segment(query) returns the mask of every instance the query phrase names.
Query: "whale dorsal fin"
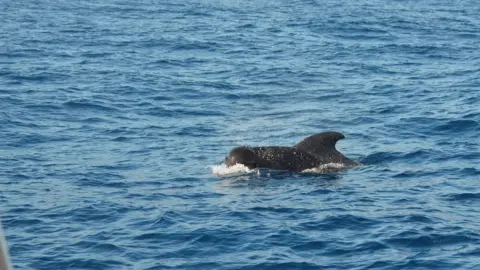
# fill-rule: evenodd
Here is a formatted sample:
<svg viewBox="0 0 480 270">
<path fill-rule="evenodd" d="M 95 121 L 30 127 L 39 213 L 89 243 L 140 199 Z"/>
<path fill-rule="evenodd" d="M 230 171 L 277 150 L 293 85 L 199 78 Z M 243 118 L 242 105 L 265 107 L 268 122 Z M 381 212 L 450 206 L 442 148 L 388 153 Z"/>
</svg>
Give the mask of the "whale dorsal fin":
<svg viewBox="0 0 480 270">
<path fill-rule="evenodd" d="M 345 136 L 338 132 L 328 131 L 330 132 L 326 132 L 315 134 L 306 138 L 296 145 L 294 147 L 298 149 L 302 150 L 314 156 L 315 157 L 320 158 L 324 157 L 330 153 L 334 152 L 338 152 L 335 147 L 337 141 L 345 138 Z"/>
</svg>

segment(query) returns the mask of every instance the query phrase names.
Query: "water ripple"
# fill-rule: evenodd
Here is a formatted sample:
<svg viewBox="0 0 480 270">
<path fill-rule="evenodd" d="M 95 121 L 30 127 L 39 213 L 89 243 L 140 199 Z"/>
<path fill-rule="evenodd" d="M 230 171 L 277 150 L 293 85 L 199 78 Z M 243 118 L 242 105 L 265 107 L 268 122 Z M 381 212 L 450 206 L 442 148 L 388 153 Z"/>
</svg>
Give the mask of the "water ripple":
<svg viewBox="0 0 480 270">
<path fill-rule="evenodd" d="M 479 203 L 479 146 L 480 58 L 478 54 L 480 11 L 475 1 L 452 2 L 430 0 L 413 2 L 323 1 L 165 1 L 98 1 L 3 1 L 0 13 L 0 199 L 3 209 L 1 217 L 15 269 L 478 269 L 480 264 Z M 306 137 L 325 130 L 338 130 L 347 136 L 336 144 L 340 151 L 363 165 L 336 173 L 300 173 L 234 168 L 230 175 L 222 160 L 235 145 L 294 145 Z"/>
</svg>

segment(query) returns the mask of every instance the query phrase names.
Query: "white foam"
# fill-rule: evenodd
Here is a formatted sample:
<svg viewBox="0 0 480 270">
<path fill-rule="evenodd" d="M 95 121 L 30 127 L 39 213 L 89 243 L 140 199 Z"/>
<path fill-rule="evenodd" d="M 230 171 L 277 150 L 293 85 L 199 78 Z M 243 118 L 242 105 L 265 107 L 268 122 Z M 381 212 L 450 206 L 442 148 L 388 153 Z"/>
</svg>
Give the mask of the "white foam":
<svg viewBox="0 0 480 270">
<path fill-rule="evenodd" d="M 249 173 L 255 171 L 250 169 L 242 164 L 236 164 L 230 167 L 228 167 L 223 163 L 219 165 L 215 165 L 211 166 L 212 172 L 214 175 L 219 176 L 223 176 L 227 175 L 238 174 Z"/>
<path fill-rule="evenodd" d="M 236 164 L 228 168 L 223 162 L 222 164 L 209 166 L 211 169 L 213 174 L 217 176 L 226 176 L 230 175 L 250 173 L 255 172 L 259 173 L 259 169 L 250 169 L 242 164 Z M 337 172 L 342 170 L 346 168 L 347 166 L 343 164 L 339 163 L 330 163 L 324 164 L 313 168 L 307 169 L 302 171 L 302 173 L 324 173 Z"/>
<path fill-rule="evenodd" d="M 312 168 L 301 171 L 304 173 L 320 173 L 337 172 L 342 170 L 346 167 L 344 164 L 338 163 L 327 163 L 329 164 L 325 164 Z"/>
</svg>

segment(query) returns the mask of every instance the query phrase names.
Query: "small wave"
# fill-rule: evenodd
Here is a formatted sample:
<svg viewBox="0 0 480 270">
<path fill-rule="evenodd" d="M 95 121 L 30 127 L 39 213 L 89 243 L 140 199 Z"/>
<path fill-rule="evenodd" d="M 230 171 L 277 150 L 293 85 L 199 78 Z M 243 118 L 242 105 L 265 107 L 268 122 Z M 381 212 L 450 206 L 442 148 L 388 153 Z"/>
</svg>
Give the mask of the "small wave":
<svg viewBox="0 0 480 270">
<path fill-rule="evenodd" d="M 385 240 L 386 243 L 394 247 L 399 248 L 406 247 L 411 248 L 415 248 L 436 247 L 443 246 L 462 245 L 471 243 L 476 241 L 476 235 L 469 235 L 468 233 L 460 232 L 459 233 L 445 234 L 433 234 L 421 235 L 416 233 L 412 233 L 412 235 L 406 235 L 406 233 L 403 233 Z"/>
<path fill-rule="evenodd" d="M 445 195 L 446 200 L 451 201 L 475 201 L 480 200 L 480 193 L 462 193 L 458 194 L 453 194 Z"/>
<path fill-rule="evenodd" d="M 374 153 L 367 156 L 361 159 L 360 162 L 364 164 L 371 165 L 380 164 L 386 161 L 392 160 L 393 159 L 398 158 L 399 153 L 379 152 L 378 153 Z"/>
<path fill-rule="evenodd" d="M 407 152 L 379 152 L 371 154 L 361 159 L 360 162 L 367 165 L 376 165 L 388 163 L 399 160 L 417 160 L 422 161 L 430 159 L 442 155 L 441 151 L 430 149 L 420 149 Z"/>
<path fill-rule="evenodd" d="M 297 225 L 295 229 L 304 231 L 317 230 L 329 231 L 332 230 L 344 229 L 355 230 L 356 228 L 360 228 L 364 229 L 368 227 L 374 226 L 376 222 L 375 220 L 360 216 L 348 214 L 341 214 L 333 216 L 328 216 L 321 220 L 309 221 L 303 222 Z"/>
<path fill-rule="evenodd" d="M 252 170 L 245 166 L 241 164 L 236 164 L 233 166 L 229 167 L 225 166 L 227 165 L 223 163 L 219 165 L 214 165 L 210 166 L 214 175 L 219 176 L 233 175 L 241 173 L 249 173 L 254 171 L 256 170 Z"/>
<path fill-rule="evenodd" d="M 466 131 L 470 130 L 475 129 L 478 127 L 478 123 L 476 121 L 472 120 L 453 120 L 438 126 L 435 129 L 439 131 L 456 131 L 454 132 L 462 131 Z"/>
<path fill-rule="evenodd" d="M 109 111 L 117 111 L 119 110 L 110 106 L 97 104 L 89 100 L 81 99 L 83 100 L 72 100 L 68 101 L 63 104 L 66 107 L 70 109 L 90 110 Z"/>
</svg>

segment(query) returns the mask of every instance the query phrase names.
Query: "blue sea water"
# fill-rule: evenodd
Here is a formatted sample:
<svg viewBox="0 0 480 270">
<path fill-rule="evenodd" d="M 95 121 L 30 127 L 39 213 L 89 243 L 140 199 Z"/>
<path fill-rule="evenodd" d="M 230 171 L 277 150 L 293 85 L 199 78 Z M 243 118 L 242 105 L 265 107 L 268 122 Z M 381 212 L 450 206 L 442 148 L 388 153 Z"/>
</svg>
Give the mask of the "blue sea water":
<svg viewBox="0 0 480 270">
<path fill-rule="evenodd" d="M 254 1 L 219 0 L 205 1 L 130 1 L 0 0 L 0 213 L 15 269 L 430 269 L 480 269 L 480 6 L 478 1 L 396 1 L 334 0 Z M 340 131 L 347 137 L 336 145 L 347 156 L 364 164 L 338 173 L 290 173 L 270 171 L 219 176 L 214 173 L 231 148 L 241 145 L 293 145 L 309 135 L 328 130 Z"/>
</svg>

